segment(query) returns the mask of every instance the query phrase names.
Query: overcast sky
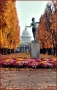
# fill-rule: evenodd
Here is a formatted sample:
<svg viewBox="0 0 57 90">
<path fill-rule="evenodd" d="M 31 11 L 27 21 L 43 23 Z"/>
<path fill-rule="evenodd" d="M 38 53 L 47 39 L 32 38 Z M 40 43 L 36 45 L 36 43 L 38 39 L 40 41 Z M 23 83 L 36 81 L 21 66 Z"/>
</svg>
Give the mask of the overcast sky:
<svg viewBox="0 0 57 90">
<path fill-rule="evenodd" d="M 20 35 L 22 35 L 22 31 L 25 29 L 25 25 L 30 25 L 32 17 L 35 17 L 35 20 L 38 21 L 39 21 L 40 17 L 44 12 L 46 5 L 48 1 L 16 1 L 16 7 L 19 21 L 20 29 Z M 29 32 L 33 40 L 32 32 L 31 28 L 28 28 L 28 32 Z"/>
</svg>

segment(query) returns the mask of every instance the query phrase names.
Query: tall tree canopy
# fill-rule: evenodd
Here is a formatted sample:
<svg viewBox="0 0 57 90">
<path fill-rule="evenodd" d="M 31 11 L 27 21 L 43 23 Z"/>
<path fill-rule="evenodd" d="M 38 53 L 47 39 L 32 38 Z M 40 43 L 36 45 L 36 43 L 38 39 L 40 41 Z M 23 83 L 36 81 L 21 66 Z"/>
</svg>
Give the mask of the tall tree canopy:
<svg viewBox="0 0 57 90">
<path fill-rule="evenodd" d="M 15 0 L 2 0 L 4 1 L 0 0 L 0 48 L 5 48 L 12 49 L 16 49 L 18 45 L 20 42 L 20 28 L 18 18 L 16 9 L 15 4 Z"/>
<path fill-rule="evenodd" d="M 42 15 L 40 19 L 41 21 L 38 26 L 38 30 L 36 38 L 37 38 L 37 39 L 40 43 L 40 48 L 52 48 L 56 47 L 56 43 L 55 45 L 56 41 L 56 12 L 57 14 L 56 6 L 56 2 L 54 3 L 55 2 L 50 3 L 48 2 L 46 6 L 44 14 Z"/>
</svg>

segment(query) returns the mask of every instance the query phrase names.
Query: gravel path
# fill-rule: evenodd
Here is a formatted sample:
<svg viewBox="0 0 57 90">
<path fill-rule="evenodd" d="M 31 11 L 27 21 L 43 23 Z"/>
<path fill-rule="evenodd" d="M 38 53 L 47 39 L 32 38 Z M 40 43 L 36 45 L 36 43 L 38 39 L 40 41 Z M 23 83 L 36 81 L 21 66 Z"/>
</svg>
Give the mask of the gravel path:
<svg viewBox="0 0 57 90">
<path fill-rule="evenodd" d="M 38 69 L 24 68 L 26 69 L 22 68 L 23 69 L 17 68 L 18 69 L 14 68 L 9 69 L 11 68 L 1 68 L 1 83 L 3 88 L 15 88 L 24 89 L 22 88 L 34 89 L 47 88 L 47 87 L 50 88 L 54 88 L 54 90 L 56 90 L 56 70 L 54 69 Z"/>
</svg>

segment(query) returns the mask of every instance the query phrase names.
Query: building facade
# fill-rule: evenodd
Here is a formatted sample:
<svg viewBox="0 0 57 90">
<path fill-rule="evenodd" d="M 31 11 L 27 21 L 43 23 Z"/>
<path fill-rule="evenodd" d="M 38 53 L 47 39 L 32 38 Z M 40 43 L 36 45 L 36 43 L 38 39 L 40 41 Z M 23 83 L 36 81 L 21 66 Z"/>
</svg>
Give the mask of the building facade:
<svg viewBox="0 0 57 90">
<path fill-rule="evenodd" d="M 17 52 L 28 52 L 26 51 L 30 52 L 30 49 L 31 37 L 28 31 L 26 25 L 25 28 L 22 33 L 21 38 L 21 42 L 16 51 Z"/>
</svg>

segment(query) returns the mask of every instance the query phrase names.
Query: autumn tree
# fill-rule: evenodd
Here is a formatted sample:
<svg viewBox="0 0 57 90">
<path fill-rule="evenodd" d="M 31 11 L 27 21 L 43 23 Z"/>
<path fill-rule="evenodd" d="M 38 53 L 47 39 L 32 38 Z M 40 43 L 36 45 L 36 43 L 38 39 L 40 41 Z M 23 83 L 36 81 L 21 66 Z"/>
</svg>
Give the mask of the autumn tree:
<svg viewBox="0 0 57 90">
<path fill-rule="evenodd" d="M 42 51 L 40 52 L 45 53 L 46 53 L 47 48 L 50 48 L 52 43 L 52 35 L 50 34 L 51 33 L 46 30 L 45 19 L 45 15 L 42 15 L 41 18 L 41 22 L 38 26 L 37 39 L 40 43 L 40 47 Z"/>
<path fill-rule="evenodd" d="M 4 0 L 6 1 L 1 2 L 3 1 L 0 1 L 0 50 L 4 49 L 2 50 L 6 49 L 10 49 L 10 52 L 13 48 L 13 50 L 16 49 L 20 41 L 20 28 L 18 18 L 16 9 L 15 4 L 15 0 L 10 0 L 12 1 L 8 0 L 10 1 Z M 8 54 L 7 50 L 6 51 Z"/>
<path fill-rule="evenodd" d="M 53 12 L 52 4 L 49 4 L 48 2 L 45 13 L 45 16 L 46 20 L 45 18 L 46 22 L 46 30 L 51 33 L 52 37 L 52 43 L 53 49 L 55 46 L 55 42 L 54 44 L 55 40 L 56 35 L 55 37 L 56 33 L 56 19 L 55 8 Z"/>
<path fill-rule="evenodd" d="M 52 3 L 47 3 L 46 8 L 44 13 L 41 17 L 41 22 L 38 26 L 37 39 L 38 41 L 39 39 L 41 48 L 47 48 L 45 49 L 49 48 L 47 49 L 56 48 L 55 44 L 56 40 L 56 9 L 53 5 L 52 7 Z M 52 52 L 51 49 L 50 51 Z"/>
</svg>

